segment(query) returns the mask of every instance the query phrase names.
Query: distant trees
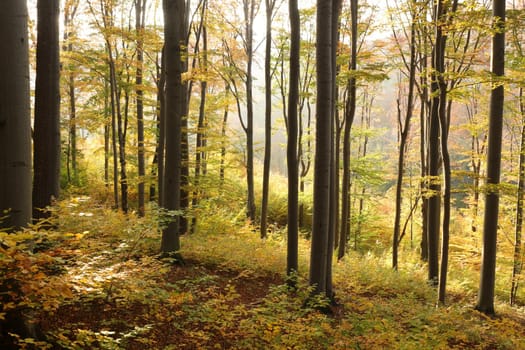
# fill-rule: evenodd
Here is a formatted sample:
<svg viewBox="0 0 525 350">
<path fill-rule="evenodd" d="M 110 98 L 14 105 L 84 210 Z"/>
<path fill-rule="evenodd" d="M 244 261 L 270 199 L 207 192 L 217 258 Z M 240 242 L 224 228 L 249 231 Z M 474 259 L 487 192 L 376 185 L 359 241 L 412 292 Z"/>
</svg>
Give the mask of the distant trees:
<svg viewBox="0 0 525 350">
<path fill-rule="evenodd" d="M 31 219 L 32 204 L 31 183 L 31 135 L 29 79 L 28 21 L 27 5 L 25 1 L 5 0 L 0 3 L 0 33 L 2 33 L 0 63 L 1 78 L 0 84 L 0 228 L 7 230 L 15 230 L 28 224 Z"/>
</svg>

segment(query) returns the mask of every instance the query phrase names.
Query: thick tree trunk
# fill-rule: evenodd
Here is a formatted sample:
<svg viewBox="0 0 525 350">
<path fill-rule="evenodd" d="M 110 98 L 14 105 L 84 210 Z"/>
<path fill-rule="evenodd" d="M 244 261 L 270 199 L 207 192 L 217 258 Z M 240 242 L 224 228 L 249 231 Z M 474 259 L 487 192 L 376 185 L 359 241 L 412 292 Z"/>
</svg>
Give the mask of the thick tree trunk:
<svg viewBox="0 0 525 350">
<path fill-rule="evenodd" d="M 317 28 L 316 39 L 317 93 L 316 116 L 316 143 L 313 194 L 313 216 L 309 281 L 314 287 L 316 294 L 327 294 L 327 262 L 329 231 L 329 207 L 330 199 L 331 159 L 330 155 L 332 142 L 331 125 L 333 96 L 332 91 L 332 32 L 331 27 L 333 11 L 332 0 L 317 0 Z"/>
<path fill-rule="evenodd" d="M 58 198 L 60 189 L 60 155 L 61 151 L 60 128 L 60 89 L 59 80 L 60 74 L 59 51 L 59 17 L 60 11 L 59 0 L 39 0 L 37 4 L 38 10 L 38 20 L 37 55 L 35 93 L 34 144 L 33 170 L 34 174 L 33 187 L 33 216 L 35 220 L 46 218 L 50 215 L 46 208 L 51 205 L 53 199 Z"/>
<path fill-rule="evenodd" d="M 163 208 L 169 211 L 179 211 L 180 207 L 181 163 L 181 145 L 182 141 L 181 122 L 185 109 L 183 104 L 186 92 L 182 83 L 182 76 L 183 70 L 181 45 L 183 42 L 185 33 L 184 28 L 185 0 L 163 0 L 165 43 L 165 72 L 166 76 L 165 105 L 165 148 L 164 188 L 163 201 Z M 180 213 L 175 213 L 174 217 L 162 231 L 161 252 L 165 254 L 176 253 L 180 248 L 179 229 Z"/>
<path fill-rule="evenodd" d="M 28 20 L 27 6 L 25 1 L 3 0 L 0 4 L 0 33 L 2 33 L 0 63 L 0 68 L 2 79 L 0 79 L 0 174 L 2 179 L 0 183 L 0 213 L 8 213 L 6 218 L 0 221 L 0 228 L 10 230 L 16 230 L 27 225 L 31 219 L 32 194 L 31 189 L 31 134 L 29 78 L 28 30 L 27 26 Z"/>
<path fill-rule="evenodd" d="M 485 209 L 483 233 L 483 250 L 479 291 L 476 309 L 486 314 L 494 314 L 494 299 L 497 237 L 499 204 L 499 190 L 501 159 L 504 97 L 504 86 L 495 80 L 491 94 L 489 116 L 489 129 L 487 158 L 487 190 L 485 202 Z M 505 17 L 505 0 L 493 0 L 493 15 L 494 21 L 493 25 L 496 30 L 493 35 L 492 46 L 492 58 L 491 71 L 496 78 L 504 76 L 505 42 L 505 33 L 504 29 Z"/>
</svg>

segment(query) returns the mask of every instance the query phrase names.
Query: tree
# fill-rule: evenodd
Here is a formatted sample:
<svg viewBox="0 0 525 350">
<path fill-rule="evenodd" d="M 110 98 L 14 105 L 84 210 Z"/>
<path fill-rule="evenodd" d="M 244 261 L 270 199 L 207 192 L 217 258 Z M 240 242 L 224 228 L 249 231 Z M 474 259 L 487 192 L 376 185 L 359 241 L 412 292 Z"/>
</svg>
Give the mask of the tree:
<svg viewBox="0 0 525 350">
<path fill-rule="evenodd" d="M 478 298 L 476 309 L 486 314 L 494 314 L 494 298 L 497 237 L 499 205 L 499 194 L 498 187 L 500 179 L 503 119 L 504 87 L 499 78 L 504 77 L 505 57 L 505 0 L 493 0 L 493 28 L 491 73 L 493 77 L 489 111 L 489 127 L 487 157 L 487 191 L 485 197 L 485 206 L 483 232 L 483 249 Z"/>
<path fill-rule="evenodd" d="M 0 57 L 0 68 L 2 79 L 0 79 L 0 175 L 2 179 L 0 183 L 0 228 L 8 230 L 15 230 L 28 224 L 31 219 L 32 200 L 31 185 L 31 134 L 29 80 L 28 23 L 27 5 L 25 1 L 6 0 L 0 2 L 0 33 L 2 33 L 2 40 L 0 44 L 3 53 Z"/>
<path fill-rule="evenodd" d="M 254 51 L 253 44 L 253 31 L 254 21 L 260 4 L 260 0 L 243 0 L 244 26 L 244 47 L 246 54 L 246 76 L 245 80 L 246 98 L 246 112 L 247 116 L 246 125 L 246 160 L 247 182 L 247 217 L 253 222 L 255 222 L 256 211 L 254 189 L 254 171 L 253 120 L 254 116 L 253 105 L 253 76 L 252 72 Z"/>
<path fill-rule="evenodd" d="M 67 94 L 69 101 L 69 115 L 68 136 L 66 158 L 66 167 L 68 183 L 76 185 L 79 185 L 77 154 L 77 120 L 76 103 L 75 80 L 75 75 L 76 66 L 70 62 L 69 64 L 63 65 L 64 75 L 67 81 Z M 79 0 L 67 1 L 64 5 L 64 33 L 63 37 L 64 41 L 62 51 L 68 55 L 72 55 L 74 51 L 73 46 L 74 29 L 73 24 L 79 5 Z M 109 174 L 107 171 L 108 167 L 105 167 L 106 183 L 108 183 Z"/>
<path fill-rule="evenodd" d="M 144 216 L 145 212 L 145 155 L 144 132 L 144 126 L 143 85 L 143 76 L 144 36 L 146 0 L 135 0 L 136 31 L 137 36 L 136 45 L 137 64 L 136 71 L 136 102 L 137 124 L 138 161 L 138 173 L 139 179 L 137 192 L 138 192 L 138 216 Z"/>
<path fill-rule="evenodd" d="M 196 53 L 195 55 L 200 57 L 199 62 L 201 78 L 200 87 L 200 94 L 199 113 L 197 125 L 197 130 L 195 150 L 194 187 L 195 189 L 193 193 L 192 204 L 193 208 L 197 207 L 200 195 L 201 196 L 199 187 L 201 174 L 205 176 L 207 167 L 206 160 L 206 126 L 207 122 L 206 113 L 206 103 L 208 84 L 208 53 L 207 16 L 207 0 L 201 1 L 201 19 L 197 36 L 197 41 L 195 49 Z M 192 232 L 196 227 L 197 217 L 193 215 L 192 222 Z M 202 50 L 199 49 L 199 37 L 202 36 Z"/>
<path fill-rule="evenodd" d="M 518 185 L 516 197 L 516 208 L 514 236 L 514 251 L 510 298 L 509 302 L 512 305 L 516 303 L 520 275 L 523 269 L 523 260 L 522 235 L 524 215 L 525 175 L 525 101 L 524 88 L 523 81 L 519 83 L 517 98 L 519 120 L 521 123 L 519 152 L 518 177 Z M 514 6 L 512 11 L 508 14 L 508 32 L 513 49 L 510 55 L 510 61 L 521 62 L 525 56 L 523 45 L 523 35 L 519 18 L 523 15 L 524 9 L 516 9 Z M 518 71 L 523 68 L 518 62 L 517 67 L 510 67 Z"/>
<path fill-rule="evenodd" d="M 265 140 L 264 153 L 263 178 L 260 230 L 261 238 L 265 238 L 267 234 L 267 215 L 269 191 L 271 154 L 271 137 L 272 115 L 272 70 L 271 66 L 272 30 L 272 23 L 276 1 L 274 0 L 265 0 L 266 14 L 266 28 L 265 51 L 265 64 L 264 68 L 265 72 Z M 292 15 L 292 10 L 290 7 L 290 18 Z M 291 1 L 289 6 L 292 6 Z M 292 23 L 292 30 L 294 30 Z"/>
<path fill-rule="evenodd" d="M 441 210 L 441 185 L 439 176 L 439 172 L 441 164 L 440 143 L 440 112 L 444 111 L 445 101 L 441 99 L 446 96 L 446 85 L 444 81 L 445 65 L 445 50 L 446 38 L 443 32 L 443 26 L 445 22 L 446 14 L 445 4 L 444 0 L 437 1 L 434 18 L 435 30 L 435 43 L 432 51 L 431 92 L 431 102 L 428 151 L 429 161 L 428 167 L 429 175 L 429 183 L 428 218 L 427 236 L 428 246 L 428 279 L 433 285 L 437 285 L 439 272 L 439 245 Z"/>
<path fill-rule="evenodd" d="M 345 108 L 345 114 L 343 146 L 343 169 L 342 192 L 341 232 L 339 237 L 340 239 L 338 249 L 338 259 L 342 259 L 345 255 L 346 243 L 350 234 L 350 226 L 351 222 L 350 213 L 350 177 L 351 171 L 350 167 L 351 147 L 351 139 L 350 135 L 353 122 L 355 117 L 356 105 L 356 88 L 357 52 L 357 37 L 358 33 L 357 12 L 358 7 L 357 0 L 350 1 L 351 9 L 351 52 L 349 65 L 350 77 L 347 84 L 348 95 Z"/>
<path fill-rule="evenodd" d="M 315 137 L 316 143 L 314 172 L 313 203 L 313 216 L 309 280 L 310 284 L 314 286 L 316 294 L 327 294 L 327 277 L 331 268 L 327 263 L 327 255 L 333 253 L 328 251 L 329 243 L 330 217 L 330 202 L 331 192 L 330 188 L 331 172 L 332 125 L 333 98 L 332 51 L 333 53 L 332 27 L 334 10 L 332 0 L 317 0 L 316 66 L 317 88 L 316 121 L 316 133 Z"/>
<path fill-rule="evenodd" d="M 229 66 L 227 76 L 228 86 L 236 101 L 239 120 L 246 136 L 245 162 L 246 172 L 247 191 L 246 212 L 248 219 L 255 224 L 256 215 L 256 211 L 254 187 L 254 134 L 253 125 L 254 121 L 253 98 L 253 78 L 254 48 L 254 23 L 260 4 L 260 0 L 242 0 L 239 5 L 242 9 L 243 16 L 241 25 L 225 20 L 229 25 L 232 36 L 235 40 L 240 40 L 244 56 L 244 62 L 240 62 L 234 58 L 234 54 L 236 42 L 229 43 L 225 38 L 222 42 L 227 55 L 227 60 Z M 241 92 L 237 84 L 237 78 L 244 84 L 245 102 L 245 118 L 243 118 L 243 113 L 241 103 Z"/>
<path fill-rule="evenodd" d="M 288 229 L 287 274 L 289 275 L 298 270 L 298 226 L 299 222 L 298 189 L 299 184 L 298 145 L 299 118 L 298 114 L 299 92 L 300 58 L 300 17 L 297 0 L 289 0 L 289 7 L 290 25 L 291 33 L 289 75 L 288 116 L 288 137 L 287 148 L 288 182 Z"/>
<path fill-rule="evenodd" d="M 402 121 L 400 111 L 398 114 L 398 124 L 400 129 L 399 152 L 397 166 L 396 198 L 393 241 L 392 267 L 397 270 L 398 266 L 398 249 L 400 241 L 401 214 L 402 204 L 402 194 L 405 156 L 413 111 L 414 94 L 416 74 L 416 19 L 417 13 L 416 2 L 412 1 L 410 8 L 411 15 L 410 34 L 410 45 L 409 43 L 410 54 L 408 62 L 404 57 L 401 48 L 400 53 L 403 57 L 405 67 L 408 71 L 408 89 L 406 109 L 404 121 Z M 392 31 L 397 43 L 398 41 L 395 30 Z M 398 99 L 398 107 L 400 102 Z"/>
<path fill-rule="evenodd" d="M 163 0 L 165 43 L 165 72 L 166 76 L 165 87 L 165 104 L 160 108 L 165 108 L 165 119 L 164 123 L 165 133 L 165 156 L 163 202 L 163 208 L 169 211 L 175 211 L 174 215 L 162 232 L 161 253 L 166 254 L 175 253 L 180 249 L 179 228 L 180 213 L 175 212 L 180 209 L 181 159 L 181 120 L 185 111 L 183 103 L 186 93 L 182 80 L 183 67 L 182 58 L 182 44 L 185 38 L 185 25 L 184 21 L 186 10 L 186 4 L 184 0 Z"/>
<path fill-rule="evenodd" d="M 33 169 L 34 173 L 33 188 L 33 218 L 37 220 L 50 216 L 45 207 L 51 205 L 53 199 L 58 198 L 60 189 L 60 156 L 61 152 L 60 127 L 60 88 L 59 79 L 60 75 L 59 44 L 59 15 L 60 11 L 59 0 L 39 0 L 37 4 L 38 10 L 36 66 L 35 101 L 34 136 L 33 135 L 34 147 Z"/>
</svg>

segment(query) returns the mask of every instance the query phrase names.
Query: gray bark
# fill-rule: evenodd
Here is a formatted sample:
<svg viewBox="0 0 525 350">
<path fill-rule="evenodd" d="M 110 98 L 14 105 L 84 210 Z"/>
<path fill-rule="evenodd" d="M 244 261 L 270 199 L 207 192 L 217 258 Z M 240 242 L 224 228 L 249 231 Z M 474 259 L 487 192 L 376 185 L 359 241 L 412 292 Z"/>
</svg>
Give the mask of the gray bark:
<svg viewBox="0 0 525 350">
<path fill-rule="evenodd" d="M 9 0 L 0 1 L 0 30 L 2 34 L 0 62 L 0 68 L 2 79 L 0 79 L 0 175 L 2 179 L 0 183 L 0 213 L 2 217 L 7 216 L 0 223 L 1 228 L 15 230 L 28 224 L 31 219 L 32 200 L 31 185 L 31 134 L 29 81 L 28 30 L 27 25 L 28 15 L 25 1 Z"/>
<path fill-rule="evenodd" d="M 61 151 L 60 128 L 60 90 L 59 79 L 60 75 L 59 52 L 59 15 L 60 11 L 59 0 L 39 0 L 37 4 L 38 10 L 36 68 L 35 97 L 34 136 L 33 181 L 33 218 L 36 220 L 48 217 L 49 213 L 45 208 L 51 205 L 53 199 L 58 198 L 60 190 L 60 155 Z"/>
<path fill-rule="evenodd" d="M 499 205 L 499 194 L 498 187 L 500 180 L 503 116 L 504 94 L 504 88 L 502 84 L 498 84 L 491 90 L 489 113 L 489 130 L 487 156 L 487 191 L 485 199 L 485 207 L 483 231 L 483 249 L 480 282 L 476 309 L 486 314 L 494 314 L 494 294 L 495 284 L 497 236 Z M 492 57 L 491 72 L 496 78 L 504 76 L 505 42 L 504 24 L 505 20 L 505 0 L 493 0 L 493 14 L 495 31 L 492 42 Z"/>
</svg>

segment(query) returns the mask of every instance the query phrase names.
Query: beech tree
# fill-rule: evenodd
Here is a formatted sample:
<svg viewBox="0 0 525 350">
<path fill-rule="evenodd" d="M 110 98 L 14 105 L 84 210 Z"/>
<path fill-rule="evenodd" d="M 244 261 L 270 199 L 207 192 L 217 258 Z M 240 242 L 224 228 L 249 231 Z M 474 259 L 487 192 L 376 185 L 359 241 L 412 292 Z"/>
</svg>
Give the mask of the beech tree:
<svg viewBox="0 0 525 350">
<path fill-rule="evenodd" d="M 337 13 L 332 0 L 317 0 L 316 62 L 317 92 L 316 117 L 316 140 L 313 195 L 313 215 L 309 280 L 310 284 L 314 286 L 316 294 L 324 294 L 331 297 L 331 282 L 329 278 L 331 274 L 331 265 L 327 257 L 333 253 L 330 249 L 330 211 L 331 189 L 330 185 L 332 164 L 331 159 L 333 137 L 332 130 L 332 122 L 334 97 L 333 92 L 333 47 L 334 43 L 332 26 L 335 21 L 333 17 Z"/>
<path fill-rule="evenodd" d="M 288 182 L 288 229 L 287 274 L 289 275 L 298 270 L 298 226 L 299 222 L 298 191 L 299 182 L 298 146 L 299 118 L 298 113 L 299 93 L 300 63 L 300 17 L 297 0 L 289 0 L 289 7 L 290 26 L 291 32 L 289 76 L 288 119 L 288 137 L 287 148 Z"/>
<path fill-rule="evenodd" d="M 183 102 L 186 94 L 182 80 L 183 67 L 182 58 L 182 44 L 185 38 L 185 29 L 184 19 L 186 11 L 186 0 L 163 0 L 165 43 L 164 53 L 166 81 L 165 82 L 165 104 L 160 108 L 165 108 L 165 119 L 163 127 L 165 128 L 165 150 L 163 203 L 162 207 L 169 211 L 175 211 L 173 216 L 162 232 L 161 253 L 166 254 L 177 252 L 180 248 L 179 230 L 180 216 L 178 212 L 180 208 L 181 162 L 181 119 L 185 111 Z"/>
<path fill-rule="evenodd" d="M 77 144 L 77 116 L 75 82 L 76 66 L 70 61 L 65 64 L 63 62 L 63 70 L 66 82 L 66 93 L 69 101 L 68 112 L 69 118 L 66 157 L 66 168 L 68 183 L 76 185 L 79 185 L 77 154 L 78 153 Z M 64 21 L 64 30 L 62 51 L 68 55 L 72 55 L 74 51 L 74 47 L 73 43 L 75 34 L 75 29 L 73 23 L 79 7 L 79 0 L 70 0 L 65 2 L 63 11 Z M 108 179 L 109 174 L 105 173 Z M 66 61 L 70 57 L 66 56 Z M 107 167 L 104 168 L 106 173 Z M 105 183 L 108 183 L 107 178 Z"/>
<path fill-rule="evenodd" d="M 357 58 L 357 47 L 358 25 L 357 21 L 358 17 L 357 13 L 358 7 L 357 0 L 350 1 L 351 21 L 351 52 L 349 65 L 350 77 L 347 82 L 348 95 L 345 108 L 343 148 L 343 168 L 342 191 L 341 231 L 339 236 L 338 255 L 338 259 L 342 259 L 345 255 L 346 243 L 350 234 L 351 219 L 350 214 L 350 181 L 351 171 L 350 167 L 351 147 L 351 130 L 356 111 L 356 93 L 357 89 L 356 82 Z"/>
<path fill-rule="evenodd" d="M 392 267 L 397 270 L 398 266 L 398 249 L 400 241 L 401 223 L 402 195 L 405 156 L 413 112 L 414 95 L 417 63 L 416 60 L 416 20 L 418 9 L 416 6 L 416 1 L 412 1 L 409 7 L 411 12 L 410 35 L 410 44 L 409 48 L 410 52 L 408 61 L 404 56 L 400 47 L 400 53 L 403 57 L 404 67 L 408 72 L 408 91 L 404 121 L 402 120 L 400 111 L 398 114 L 398 124 L 400 129 L 399 152 L 397 166 L 396 201 L 395 210 L 393 242 L 392 247 L 393 251 L 392 258 Z M 397 43 L 399 43 L 395 29 L 392 31 Z M 398 100 L 398 107 L 401 102 Z"/>
<path fill-rule="evenodd" d="M 264 154 L 263 177 L 260 230 L 261 238 L 265 238 L 267 234 L 267 214 L 268 204 L 270 175 L 271 153 L 271 138 L 272 116 L 272 78 L 273 74 L 271 65 L 272 45 L 272 24 L 276 2 L 275 0 L 265 0 L 266 16 L 265 60 L 264 66 L 265 74 L 265 139 Z M 290 8 L 290 17 L 292 12 Z"/>
<path fill-rule="evenodd" d="M 494 314 L 494 293 L 496 273 L 496 256 L 498 221 L 499 205 L 499 192 L 498 187 L 500 180 L 503 119 L 504 91 L 503 83 L 498 78 L 504 77 L 505 57 L 505 0 L 493 0 L 493 30 L 491 71 L 493 75 L 492 88 L 490 98 L 488 144 L 487 155 L 487 191 L 485 197 L 485 206 L 483 232 L 483 249 L 478 298 L 476 309 L 486 314 Z"/>
<path fill-rule="evenodd" d="M 138 197 L 138 212 L 139 216 L 144 216 L 145 212 L 145 155 L 144 132 L 144 101 L 143 83 L 144 39 L 144 34 L 146 7 L 146 0 L 135 0 L 136 33 L 137 37 L 136 44 L 137 65 L 136 70 L 136 105 L 137 123 L 138 169 L 138 187 L 137 191 Z"/>
<path fill-rule="evenodd" d="M 34 174 L 33 187 L 33 218 L 36 220 L 50 216 L 45 207 L 51 205 L 53 199 L 58 198 L 60 189 L 60 160 L 61 150 L 60 127 L 60 84 L 59 35 L 59 17 L 60 11 L 59 0 L 39 0 L 37 4 L 38 12 L 36 66 L 34 131 L 33 137 L 34 147 L 33 170 Z"/>
<path fill-rule="evenodd" d="M 2 33 L 0 63 L 0 70 L 2 78 L 0 82 L 0 174 L 1 178 L 0 185 L 0 228 L 8 230 L 15 230 L 28 224 L 31 219 L 32 200 L 31 185 L 31 131 L 29 81 L 28 23 L 27 2 L 15 0 L 5 0 L 0 2 L 0 33 Z"/>
</svg>

